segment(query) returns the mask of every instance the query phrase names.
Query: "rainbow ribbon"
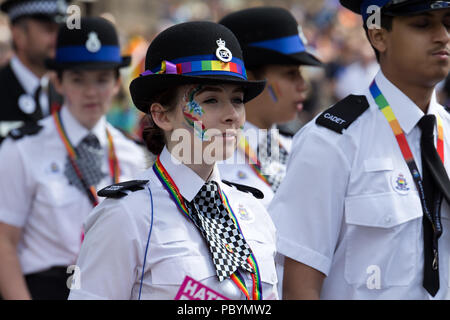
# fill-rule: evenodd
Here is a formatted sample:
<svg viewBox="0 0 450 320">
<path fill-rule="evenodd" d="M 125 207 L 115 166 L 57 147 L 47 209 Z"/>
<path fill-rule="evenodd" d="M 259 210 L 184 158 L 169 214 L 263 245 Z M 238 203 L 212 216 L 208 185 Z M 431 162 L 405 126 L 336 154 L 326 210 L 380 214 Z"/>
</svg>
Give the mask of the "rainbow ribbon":
<svg viewBox="0 0 450 320">
<path fill-rule="evenodd" d="M 242 63 L 237 59 L 233 62 L 223 62 L 218 60 L 208 59 L 202 60 L 184 61 L 177 63 L 171 62 L 166 60 L 162 61 L 160 67 L 156 69 L 144 71 L 141 75 L 142 76 L 157 74 L 171 74 L 188 75 L 217 74 L 218 72 L 227 74 L 230 73 L 236 75 L 246 80 L 247 78 L 246 70 Z"/>
<path fill-rule="evenodd" d="M 99 203 L 96 192 L 95 186 L 89 186 L 83 176 L 81 171 L 76 163 L 77 156 L 76 152 L 69 139 L 65 130 L 60 114 L 60 110 L 54 110 L 52 114 L 56 127 L 58 133 L 67 151 L 71 164 L 84 187 L 89 198 L 91 202 L 94 207 Z M 114 146 L 113 139 L 108 129 L 106 127 L 106 134 L 108 141 L 108 159 L 110 170 L 110 176 L 112 177 L 113 183 L 118 183 L 120 175 L 120 168 L 118 160 L 116 155 Z"/>
<path fill-rule="evenodd" d="M 270 187 L 271 187 L 271 185 L 268 180 L 266 176 L 262 174 L 262 167 L 260 162 L 257 156 L 255 151 L 251 148 L 247 140 L 244 136 L 241 136 L 240 141 L 239 139 L 238 147 L 243 153 L 251 168 L 255 173 L 258 177 L 260 179 L 264 182 Z"/>
<path fill-rule="evenodd" d="M 414 161 L 413 155 L 410 148 L 403 130 L 402 129 L 388 102 L 384 96 L 381 92 L 378 86 L 374 80 L 370 87 L 370 91 L 373 97 L 379 108 L 387 120 L 395 136 L 405 160 L 408 164 Z M 444 134 L 442 120 L 437 114 L 437 126 L 438 130 L 437 147 L 437 151 L 443 163 L 444 163 Z"/>
<path fill-rule="evenodd" d="M 153 166 L 153 170 L 158 178 L 173 200 L 182 214 L 193 221 L 185 202 L 185 201 L 175 183 L 163 165 L 160 160 L 160 156 L 158 156 Z M 260 271 L 253 253 L 247 259 L 253 270 L 253 273 L 251 273 L 253 285 L 253 291 L 251 297 L 243 279 L 238 270 L 229 277 L 244 294 L 248 300 L 262 300 L 262 288 Z M 227 197 L 221 189 L 219 195 L 227 210 L 238 229 L 241 234 L 243 235 L 237 219 L 230 205 Z"/>
</svg>

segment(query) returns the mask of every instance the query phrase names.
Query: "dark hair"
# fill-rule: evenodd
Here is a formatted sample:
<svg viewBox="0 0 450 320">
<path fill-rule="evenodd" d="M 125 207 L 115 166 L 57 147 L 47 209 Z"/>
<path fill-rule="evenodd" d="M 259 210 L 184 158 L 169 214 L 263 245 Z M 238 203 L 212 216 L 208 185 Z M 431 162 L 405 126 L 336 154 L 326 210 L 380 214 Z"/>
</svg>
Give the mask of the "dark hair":
<svg viewBox="0 0 450 320">
<path fill-rule="evenodd" d="M 255 78 L 255 80 L 261 80 L 265 79 L 266 72 L 267 66 L 265 65 L 261 66 L 260 66 L 249 69 L 246 71 L 251 72 L 251 73 Z"/>
<path fill-rule="evenodd" d="M 166 140 L 164 135 L 164 131 L 155 124 L 149 110 L 144 119 L 144 128 L 142 133 L 142 137 L 145 143 L 148 150 L 155 155 L 159 155 L 163 149 L 166 144 Z M 148 102 L 149 109 L 153 103 L 159 103 L 164 107 L 166 112 L 171 112 L 175 109 L 177 105 L 178 91 L 178 87 L 171 87 L 161 92 L 154 96 L 152 100 Z"/>
<path fill-rule="evenodd" d="M 383 14 L 381 14 L 381 28 L 388 30 L 386 31 L 390 31 L 392 30 L 393 20 L 394 17 Z M 367 26 L 365 22 L 364 24 L 364 28 L 366 35 L 366 36 L 374 51 L 376 56 L 377 62 L 380 62 L 380 54 L 378 50 L 373 46 L 370 40 L 368 32 L 369 31 Z"/>
</svg>

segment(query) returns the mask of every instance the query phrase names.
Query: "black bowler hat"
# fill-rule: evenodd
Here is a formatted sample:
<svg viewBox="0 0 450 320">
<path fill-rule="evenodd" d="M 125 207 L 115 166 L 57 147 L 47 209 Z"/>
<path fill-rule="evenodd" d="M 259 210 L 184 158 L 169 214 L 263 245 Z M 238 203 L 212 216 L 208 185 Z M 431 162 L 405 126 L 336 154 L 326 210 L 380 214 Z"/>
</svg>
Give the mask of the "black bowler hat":
<svg viewBox="0 0 450 320">
<path fill-rule="evenodd" d="M 379 7 L 384 14 L 392 16 L 405 16 L 417 14 L 440 9 L 450 8 L 450 1 L 416 0 L 340 0 L 341 4 L 352 11 L 363 16 L 365 22 L 370 14 L 369 7 L 374 5 Z"/>
<path fill-rule="evenodd" d="M 80 21 L 80 28 L 69 29 L 67 25 L 62 25 L 58 33 L 55 59 L 46 59 L 46 66 L 52 70 L 79 69 L 115 69 L 127 66 L 131 63 L 131 57 L 127 56 L 121 56 L 118 36 L 114 25 L 105 19 L 98 17 L 83 17 Z"/>
<path fill-rule="evenodd" d="M 306 40 L 295 18 L 288 10 L 277 7 L 257 7 L 234 12 L 224 17 L 218 22 L 229 28 L 237 37 L 244 53 L 244 60 L 248 69 L 271 64 L 284 64 L 305 65 L 320 66 L 323 64 L 315 57 L 306 51 Z"/>
<path fill-rule="evenodd" d="M 66 16 L 67 6 L 71 0 L 6 0 L 0 5 L 0 9 L 7 14 L 12 22 L 14 22 L 18 19 L 24 17 L 30 17 L 38 19 L 52 21 L 58 23 L 63 22 Z"/>
<path fill-rule="evenodd" d="M 244 102 L 251 100 L 264 90 L 265 81 L 248 81 L 239 43 L 233 33 L 221 24 L 206 22 L 188 22 L 175 25 L 162 32 L 153 40 L 148 49 L 145 64 L 146 71 L 130 83 L 130 91 L 134 103 L 139 110 L 147 113 L 151 99 L 157 94 L 170 87 L 192 83 L 205 84 L 221 84 L 225 83 L 239 85 L 244 88 Z"/>
</svg>

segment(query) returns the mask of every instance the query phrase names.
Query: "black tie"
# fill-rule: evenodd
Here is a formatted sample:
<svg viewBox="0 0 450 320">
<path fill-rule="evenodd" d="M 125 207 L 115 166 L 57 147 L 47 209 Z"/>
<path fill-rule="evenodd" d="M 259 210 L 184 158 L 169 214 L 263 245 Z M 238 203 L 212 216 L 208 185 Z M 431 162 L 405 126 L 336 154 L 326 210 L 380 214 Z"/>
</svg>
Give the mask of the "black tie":
<svg viewBox="0 0 450 320">
<path fill-rule="evenodd" d="M 419 122 L 419 126 L 422 131 L 421 139 L 423 182 L 426 203 L 432 219 L 424 214 L 423 221 L 424 249 L 424 274 L 423 287 L 434 297 L 439 289 L 439 269 L 438 240 L 442 233 L 442 229 L 440 213 L 440 206 L 443 194 L 448 193 L 448 190 L 443 189 L 449 182 L 445 169 L 434 145 L 434 131 L 436 119 L 434 115 L 425 115 Z"/>
<path fill-rule="evenodd" d="M 43 112 L 42 108 L 40 104 L 40 94 L 42 90 L 42 87 L 39 85 L 35 90 L 33 98 L 35 102 L 36 108 L 34 112 L 31 116 L 35 122 L 43 118 Z"/>
</svg>

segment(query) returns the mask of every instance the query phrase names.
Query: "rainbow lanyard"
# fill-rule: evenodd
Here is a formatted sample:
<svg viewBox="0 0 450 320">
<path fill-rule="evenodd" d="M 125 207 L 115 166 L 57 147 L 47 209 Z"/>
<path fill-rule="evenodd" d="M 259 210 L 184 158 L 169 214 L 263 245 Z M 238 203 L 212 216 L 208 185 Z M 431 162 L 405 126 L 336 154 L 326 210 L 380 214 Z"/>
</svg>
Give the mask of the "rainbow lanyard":
<svg viewBox="0 0 450 320">
<path fill-rule="evenodd" d="M 382 93 L 374 80 L 370 87 L 370 91 L 379 108 L 387 120 L 395 136 L 403 156 L 411 173 L 420 196 L 422 207 L 424 213 L 431 223 L 433 228 L 434 234 L 433 244 L 434 257 L 433 266 L 437 261 L 437 241 L 442 232 L 442 227 L 440 219 L 440 202 L 442 201 L 442 197 L 436 201 L 434 212 L 432 216 L 425 200 L 425 195 L 423 187 L 423 182 L 413 156 L 405 135 L 387 100 Z M 442 163 L 444 163 L 444 132 L 441 118 L 436 114 L 437 120 L 438 133 L 437 144 L 437 151 L 441 159 Z"/>
<path fill-rule="evenodd" d="M 52 114 L 57 130 L 62 141 L 68 153 L 69 159 L 72 166 L 83 186 L 91 202 L 94 207 L 99 203 L 97 198 L 95 186 L 89 186 L 83 176 L 81 171 L 76 163 L 77 154 L 68 137 L 66 133 L 61 119 L 60 112 L 55 110 Z M 114 146 L 112 137 L 108 129 L 106 127 L 106 134 L 108 142 L 108 156 L 110 172 L 110 176 L 112 177 L 113 183 L 118 183 L 120 175 L 120 169 Z"/>
<path fill-rule="evenodd" d="M 262 174 L 262 167 L 260 162 L 257 156 L 255 151 L 251 148 L 247 140 L 243 135 L 239 140 L 238 147 L 243 153 L 251 168 L 255 173 L 258 177 L 260 179 L 264 182 L 270 187 L 271 187 L 271 185 L 266 176 Z"/>
<path fill-rule="evenodd" d="M 185 201 L 175 183 L 168 172 L 166 170 L 160 160 L 160 156 L 158 156 L 153 166 L 153 170 L 158 178 L 173 200 L 182 214 L 188 218 L 193 222 L 193 220 L 186 205 Z M 231 279 L 244 294 L 248 300 L 262 300 L 262 287 L 260 274 L 258 265 L 252 252 L 247 261 L 251 266 L 254 271 L 251 275 L 253 284 L 253 291 L 251 297 L 245 283 L 244 279 L 238 270 L 230 277 Z M 238 229 L 241 234 L 243 234 L 234 213 L 224 192 L 221 189 L 219 195 L 227 210 Z"/>
</svg>

